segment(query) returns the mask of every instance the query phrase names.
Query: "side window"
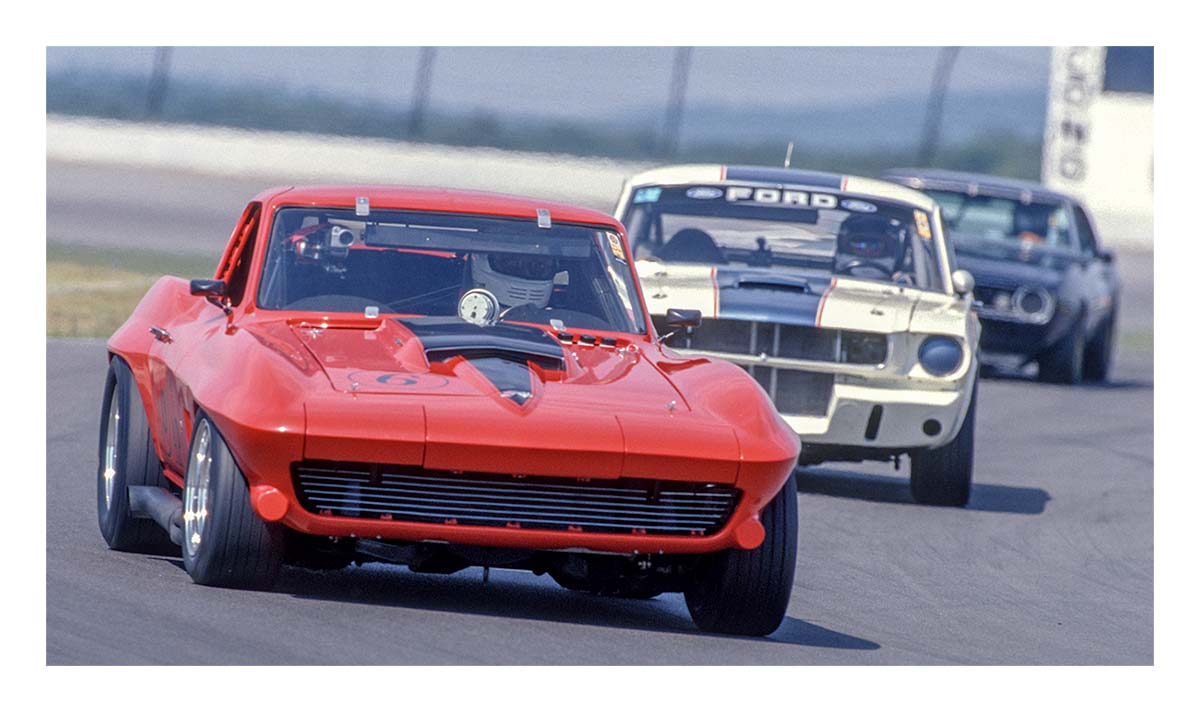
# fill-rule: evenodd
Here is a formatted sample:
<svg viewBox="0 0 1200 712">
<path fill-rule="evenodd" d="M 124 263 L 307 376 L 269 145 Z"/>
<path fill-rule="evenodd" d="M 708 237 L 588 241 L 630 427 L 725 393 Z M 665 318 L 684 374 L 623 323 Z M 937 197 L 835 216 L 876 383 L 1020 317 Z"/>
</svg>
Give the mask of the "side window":
<svg viewBox="0 0 1200 712">
<path fill-rule="evenodd" d="M 1074 206 L 1074 216 L 1081 245 L 1082 250 L 1088 254 L 1096 254 L 1098 249 L 1096 237 L 1090 221 L 1087 215 L 1079 206 Z"/>
<path fill-rule="evenodd" d="M 261 203 L 251 203 L 246 208 L 231 239 L 222 263 L 216 277 L 225 280 L 230 301 L 233 306 L 239 305 L 243 299 L 250 272 L 250 265 L 254 251 L 255 239 L 258 229 L 261 212 Z"/>
<path fill-rule="evenodd" d="M 1070 216 L 1065 205 L 1055 210 L 1049 217 L 1046 238 L 1048 244 L 1056 247 L 1069 248 L 1072 244 L 1070 229 Z"/>
</svg>

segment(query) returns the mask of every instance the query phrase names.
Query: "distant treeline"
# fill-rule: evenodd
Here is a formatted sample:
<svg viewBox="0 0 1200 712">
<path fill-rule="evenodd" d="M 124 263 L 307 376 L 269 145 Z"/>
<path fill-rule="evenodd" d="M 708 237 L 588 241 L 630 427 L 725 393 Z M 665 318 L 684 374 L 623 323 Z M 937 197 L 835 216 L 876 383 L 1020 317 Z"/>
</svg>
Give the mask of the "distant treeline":
<svg viewBox="0 0 1200 712">
<path fill-rule="evenodd" d="M 173 78 L 159 116 L 147 116 L 147 77 L 60 71 L 47 76 L 47 109 L 48 113 L 128 120 L 147 120 L 263 130 L 305 132 L 573 154 L 636 160 L 781 164 L 785 147 L 778 141 L 715 142 L 685 140 L 674 156 L 664 156 L 659 135 L 649 120 L 645 127 L 597 122 L 567 121 L 484 112 L 452 113 L 432 111 L 422 120 L 419 134 L 413 135 L 409 111 L 379 104 L 357 103 L 321 94 L 296 92 L 274 86 L 234 86 L 204 81 Z M 940 148 L 933 162 L 933 166 L 1035 179 L 1040 175 L 1041 141 L 1011 133 L 992 133 Z M 889 167 L 914 165 L 916 149 L 880 148 L 858 145 L 851 149 L 797 144 L 792 161 L 793 166 L 871 176 Z"/>
</svg>

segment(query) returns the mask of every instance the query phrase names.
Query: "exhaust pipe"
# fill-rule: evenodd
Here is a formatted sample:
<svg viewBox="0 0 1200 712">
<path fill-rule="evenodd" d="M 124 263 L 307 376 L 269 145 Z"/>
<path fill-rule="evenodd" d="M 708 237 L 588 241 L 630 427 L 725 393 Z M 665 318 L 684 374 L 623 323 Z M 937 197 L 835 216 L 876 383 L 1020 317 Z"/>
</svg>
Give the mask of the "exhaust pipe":
<svg viewBox="0 0 1200 712">
<path fill-rule="evenodd" d="M 183 508 L 181 500 L 163 488 L 151 486 L 128 486 L 130 513 L 135 518 L 150 519 L 154 521 L 168 533 L 173 544 L 182 546 L 183 536 L 182 518 Z"/>
</svg>

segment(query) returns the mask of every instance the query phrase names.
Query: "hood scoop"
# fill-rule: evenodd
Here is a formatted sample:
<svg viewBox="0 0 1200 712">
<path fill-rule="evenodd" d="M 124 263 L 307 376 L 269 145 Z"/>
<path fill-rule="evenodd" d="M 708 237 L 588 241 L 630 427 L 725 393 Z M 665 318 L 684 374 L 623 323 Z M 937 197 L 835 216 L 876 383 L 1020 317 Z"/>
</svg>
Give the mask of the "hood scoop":
<svg viewBox="0 0 1200 712">
<path fill-rule="evenodd" d="M 479 326 L 454 317 L 448 318 L 424 317 L 397 320 L 419 340 L 430 363 L 445 361 L 460 356 L 472 361 L 487 360 L 501 360 L 523 364 L 530 361 L 547 370 L 562 370 L 565 366 L 565 355 L 562 347 L 549 333 L 536 327 L 513 324 L 498 324 L 491 326 Z"/>
<path fill-rule="evenodd" d="M 534 394 L 533 375 L 527 364 L 500 357 L 486 356 L 469 358 L 469 363 L 497 389 L 499 396 L 519 405 L 523 406 L 532 399 Z"/>
<path fill-rule="evenodd" d="M 719 269 L 716 276 L 717 287 L 724 289 L 766 289 L 794 291 L 804 293 L 812 293 L 812 288 L 808 278 L 779 271 L 756 269 L 733 269 Z"/>
<path fill-rule="evenodd" d="M 526 406 L 540 391 L 541 375 L 548 371 L 561 371 L 565 369 L 565 352 L 556 339 L 542 329 L 515 324 L 475 325 L 456 318 L 417 318 L 397 320 L 418 339 L 430 364 L 467 361 L 476 373 L 475 378 L 483 377 L 493 388 L 498 396 L 518 406 Z M 456 368 L 454 372 L 470 380 L 471 375 Z"/>
</svg>

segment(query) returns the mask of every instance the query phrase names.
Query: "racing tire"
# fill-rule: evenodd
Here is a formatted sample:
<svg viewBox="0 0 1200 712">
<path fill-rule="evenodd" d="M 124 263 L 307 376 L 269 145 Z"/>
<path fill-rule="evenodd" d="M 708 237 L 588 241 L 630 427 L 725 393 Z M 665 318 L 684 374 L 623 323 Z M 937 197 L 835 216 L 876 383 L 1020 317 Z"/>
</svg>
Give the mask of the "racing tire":
<svg viewBox="0 0 1200 712">
<path fill-rule="evenodd" d="M 215 425 L 207 416 L 200 415 L 194 427 L 183 496 L 183 564 L 189 575 L 198 584 L 230 588 L 270 590 L 278 577 L 286 549 L 286 529 L 279 524 L 264 522 L 252 509 L 246 480 Z"/>
<path fill-rule="evenodd" d="M 170 489 L 170 483 L 165 477 L 154 446 L 144 405 L 131 369 L 121 358 L 113 357 L 110 361 L 102 403 L 99 437 L 97 477 L 97 508 L 99 528 L 110 549 L 139 553 L 173 555 L 179 551 L 166 532 L 151 519 L 131 517 L 128 490 L 129 486 L 153 486 Z"/>
<path fill-rule="evenodd" d="M 926 505 L 956 507 L 965 507 L 969 501 L 973 474 L 977 387 L 977 382 L 971 393 L 971 400 L 963 422 L 956 436 L 943 446 L 915 451 L 910 455 L 910 490 L 915 502 Z"/>
<path fill-rule="evenodd" d="M 1086 347 L 1085 319 L 1082 314 L 1068 333 L 1056 344 L 1038 358 L 1038 379 L 1045 382 L 1069 385 L 1076 385 L 1082 381 L 1084 373 L 1084 359 Z"/>
<path fill-rule="evenodd" d="M 765 636 L 775 631 L 783 621 L 791 595 L 797 552 L 798 507 L 795 477 L 791 475 L 772 501 L 763 510 L 759 518 L 765 530 L 765 538 L 760 546 L 752 550 L 730 549 L 702 556 L 684 593 L 687 606 L 695 624 L 704 632 L 750 636 Z"/>
<path fill-rule="evenodd" d="M 1115 314 L 1109 316 L 1087 344 L 1084 355 L 1083 364 L 1083 379 L 1092 382 L 1103 382 L 1107 380 L 1112 358 L 1114 332 L 1115 334 Z"/>
</svg>

